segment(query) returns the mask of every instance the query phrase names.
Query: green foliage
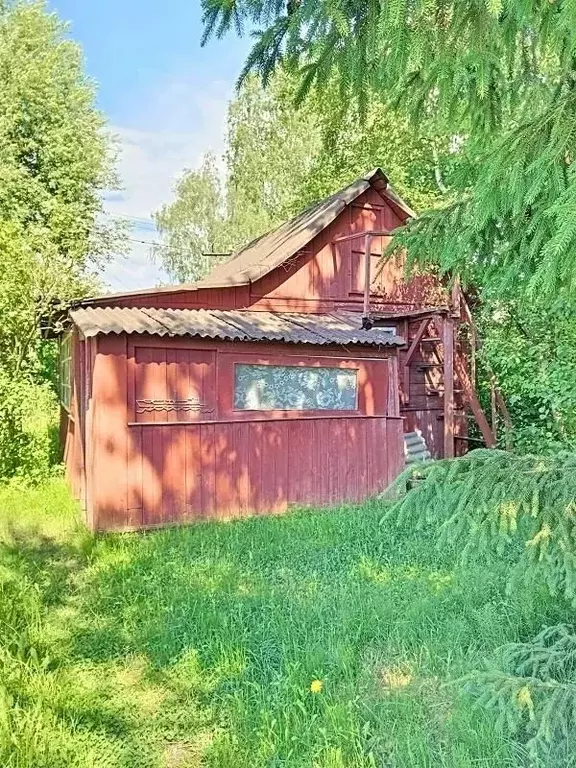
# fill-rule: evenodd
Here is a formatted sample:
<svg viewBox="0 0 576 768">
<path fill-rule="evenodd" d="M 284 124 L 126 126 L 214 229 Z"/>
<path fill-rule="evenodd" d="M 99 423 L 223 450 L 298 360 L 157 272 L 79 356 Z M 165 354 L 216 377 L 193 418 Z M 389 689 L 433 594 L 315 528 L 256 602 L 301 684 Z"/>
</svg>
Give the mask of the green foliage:
<svg viewBox="0 0 576 768">
<path fill-rule="evenodd" d="M 165 238 L 165 242 L 155 247 L 155 255 L 161 262 L 170 275 L 181 282 L 194 280 L 211 269 L 221 255 L 229 250 L 225 234 L 225 219 L 222 202 L 222 193 L 220 180 L 214 156 L 206 155 L 199 170 L 186 170 L 177 183 L 174 190 L 176 199 L 173 203 L 164 205 L 153 215 L 159 232 Z"/>
<path fill-rule="evenodd" d="M 495 299 L 487 302 L 479 309 L 478 317 L 483 345 L 479 359 L 480 364 L 487 362 L 495 373 L 509 409 L 514 427 L 514 443 L 517 450 L 541 453 L 573 448 L 576 444 L 576 339 L 575 308 L 573 300 L 559 299 L 553 302 L 536 301 L 528 305 L 516 300 L 504 301 Z"/>
<path fill-rule="evenodd" d="M 464 687 L 476 698 L 479 705 L 498 714 L 497 725 L 503 730 L 514 734 L 524 742 L 529 755 L 536 765 L 570 768 L 574 763 L 576 716 L 576 634 L 572 626 L 561 624 L 543 629 L 534 639 L 528 642 L 510 644 L 501 649 L 498 667 L 469 675 Z"/>
<path fill-rule="evenodd" d="M 94 286 L 93 276 L 113 245 L 118 249 L 120 230 L 101 222 L 102 191 L 114 186 L 112 146 L 102 117 L 95 108 L 94 85 L 85 77 L 80 49 L 67 38 L 66 29 L 42 2 L 0 3 L 0 227 L 0 386 L 2 390 L 0 429 L 0 477 L 28 470 L 35 474 L 44 472 L 48 448 L 46 431 L 41 439 L 27 424 L 33 403 L 46 417 L 55 410 L 42 384 L 47 373 L 42 356 L 41 324 L 53 324 L 63 301 L 82 296 Z"/>
<path fill-rule="evenodd" d="M 463 561 L 508 555 L 515 560 L 509 588 L 519 579 L 545 585 L 553 596 L 559 596 L 576 605 L 576 549 L 573 544 L 576 533 L 576 453 L 560 453 L 549 456 L 520 455 L 503 451 L 479 449 L 457 459 L 429 462 L 416 469 L 410 468 L 400 475 L 394 483 L 391 491 L 402 490 L 417 475 L 417 485 L 393 506 L 385 518 L 386 522 L 394 519 L 400 526 L 413 525 L 418 529 L 434 525 L 438 537 L 437 546 L 441 548 L 449 545 L 459 547 Z"/>
<path fill-rule="evenodd" d="M 0 367 L 0 477 L 23 477 L 37 481 L 43 479 L 51 472 L 51 468 L 58 460 L 57 402 L 54 392 L 48 383 L 40 384 L 33 381 L 27 376 L 21 376 L 14 381 Z"/>
<path fill-rule="evenodd" d="M 36 487 L 0 486 L 0 763 L 8 768 L 116 768 L 198 766 L 221 768 L 288 766 L 295 768 L 371 768 L 375 766 L 469 768 L 518 767 L 509 740 L 495 730 L 495 715 L 476 710 L 453 684 L 505 643 L 520 641 L 526 632 L 534 633 L 550 608 L 542 595 L 504 593 L 505 566 L 454 568 L 456 549 L 434 550 L 435 532 L 380 526 L 382 503 L 224 523 L 212 523 L 149 533 L 92 537 L 77 522 L 75 509 L 61 480 Z M 313 679 L 324 682 L 320 694 L 309 691 Z"/>
<path fill-rule="evenodd" d="M 288 72 L 278 71 L 265 90 L 256 78 L 249 78 L 229 107 L 227 139 L 225 153 L 226 175 L 226 202 L 229 215 L 229 232 L 235 245 L 242 245 L 261 235 L 297 213 L 314 200 L 306 186 L 314 173 L 316 158 L 322 154 L 322 143 L 317 116 L 312 104 L 308 103 L 299 110 L 293 108 L 298 83 Z"/>
<path fill-rule="evenodd" d="M 203 0 L 205 39 L 248 27 L 259 29 L 243 73 L 256 72 L 267 82 L 275 68 L 283 65 L 299 73 L 302 94 L 314 87 L 329 89 L 336 82 L 342 103 L 356 102 L 364 111 L 372 91 L 395 100 L 412 119 L 415 129 L 424 119 L 433 121 L 440 135 L 452 136 L 461 146 L 460 173 L 451 180 L 446 210 L 426 213 L 404 235 L 397 245 L 407 245 L 414 260 L 440 266 L 445 272 L 457 270 L 465 281 L 485 283 L 488 279 L 503 289 L 516 285 L 529 294 L 554 296 L 558 290 L 574 290 L 576 228 L 574 222 L 576 185 L 572 163 L 576 148 L 574 80 L 576 72 L 576 9 L 571 2 L 509 0 L 505 2 L 460 2 L 441 0 L 408 0 L 353 2 L 346 0 L 307 0 L 286 5 L 275 1 L 247 0 L 232 5 L 226 0 Z"/>
<path fill-rule="evenodd" d="M 4 4 L 0 10 L 0 70 L 2 83 L 0 105 L 0 311 L 7 320 L 0 330 L 1 360 L 19 370 L 38 340 L 39 317 L 50 318 L 54 302 L 80 296 L 89 286 L 86 280 L 114 241 L 115 230 L 97 219 L 102 210 L 102 192 L 113 184 L 111 144 L 101 115 L 96 111 L 94 87 L 84 74 L 80 49 L 65 37 L 65 29 L 54 14 L 49 14 L 42 3 Z"/>
<path fill-rule="evenodd" d="M 386 526 L 393 520 L 398 526 L 436 531 L 438 552 L 448 546 L 457 549 L 462 563 L 509 563 L 508 592 L 511 596 L 526 589 L 536 596 L 544 589 L 556 600 L 560 612 L 564 612 L 564 601 L 576 606 L 576 453 L 562 453 L 551 456 L 519 456 L 498 451 L 478 450 L 458 459 L 428 463 L 417 469 L 411 468 L 400 476 L 391 490 L 403 494 L 384 516 Z M 573 627 L 559 624 L 544 629 L 531 641 L 504 646 L 497 662 L 485 670 L 467 675 L 464 687 L 477 698 L 480 705 L 496 713 L 502 732 L 515 734 L 526 747 L 534 765 L 573 766 L 576 701 L 576 633 Z M 407 483 L 414 486 L 407 494 L 403 493 Z"/>
</svg>

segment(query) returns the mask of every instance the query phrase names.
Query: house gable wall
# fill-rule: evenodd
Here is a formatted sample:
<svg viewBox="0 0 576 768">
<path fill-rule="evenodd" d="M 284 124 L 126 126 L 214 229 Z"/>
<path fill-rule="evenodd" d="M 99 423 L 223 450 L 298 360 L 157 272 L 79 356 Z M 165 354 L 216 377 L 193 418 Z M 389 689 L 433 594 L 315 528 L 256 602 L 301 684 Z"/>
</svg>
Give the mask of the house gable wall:
<svg viewBox="0 0 576 768">
<path fill-rule="evenodd" d="M 370 188 L 344 209 L 340 215 L 291 259 L 252 284 L 222 288 L 211 288 L 170 293 L 162 292 L 108 300 L 104 298 L 99 303 L 118 306 L 144 306 L 170 308 L 241 309 L 306 312 L 322 312 L 344 309 L 360 311 L 363 303 L 365 237 L 338 242 L 338 238 L 368 231 L 392 231 L 403 225 L 406 215 L 374 188 Z M 371 243 L 372 275 L 372 305 L 383 311 L 403 310 L 443 303 L 445 299 L 439 290 L 437 281 L 429 276 L 422 276 L 406 281 L 404 277 L 404 260 L 398 257 L 392 258 L 383 267 L 381 263 L 382 253 L 390 241 L 390 237 L 374 236 Z"/>
</svg>

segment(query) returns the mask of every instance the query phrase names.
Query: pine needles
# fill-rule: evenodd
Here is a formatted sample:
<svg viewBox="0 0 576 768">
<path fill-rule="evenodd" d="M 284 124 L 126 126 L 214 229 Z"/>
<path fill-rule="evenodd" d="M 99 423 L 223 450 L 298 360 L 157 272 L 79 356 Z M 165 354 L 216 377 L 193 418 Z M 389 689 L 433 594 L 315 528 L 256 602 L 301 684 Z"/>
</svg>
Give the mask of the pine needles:
<svg viewBox="0 0 576 768">
<path fill-rule="evenodd" d="M 458 271 L 463 284 L 496 284 L 503 290 L 514 286 L 530 295 L 556 296 L 559 290 L 574 291 L 576 227 L 574 223 L 576 188 L 571 167 L 576 153 L 576 2 L 477 0 L 468 3 L 451 0 L 288 0 L 203 0 L 204 40 L 246 27 L 257 29 L 241 78 L 254 71 L 266 82 L 276 67 L 288 65 L 301 75 L 300 101 L 312 87 L 326 91 L 336 81 L 340 87 L 340 102 L 365 108 L 369 92 L 379 93 L 412 119 L 414 131 L 419 131 L 423 119 L 433 122 L 438 135 L 456 137 L 462 144 L 447 162 L 447 204 L 458 201 L 460 208 L 456 222 L 453 210 L 433 210 L 395 242 L 398 247 L 407 247 L 412 258 L 422 264 L 439 266 L 442 272 Z"/>
<path fill-rule="evenodd" d="M 524 736 L 525 746 L 531 759 L 538 765 L 552 766 L 556 768 L 573 766 L 576 747 L 576 636 L 573 627 L 561 624 L 545 628 L 531 642 L 510 644 L 502 649 L 501 669 L 473 673 L 465 681 L 465 689 L 476 698 L 479 705 L 496 712 L 499 726 L 509 732 Z"/>
<path fill-rule="evenodd" d="M 451 547 L 463 562 L 506 558 L 512 563 L 508 588 L 511 593 L 521 586 L 538 590 L 545 586 L 551 595 L 576 606 L 576 453 L 562 453 L 549 457 L 516 455 L 500 451 L 480 449 L 458 459 L 432 462 L 404 471 L 389 490 L 389 494 L 399 493 L 400 497 L 385 515 L 383 522 L 393 522 L 405 528 L 438 530 L 437 547 L 442 551 Z M 546 628 L 529 642 L 512 644 L 502 649 L 500 663 L 494 668 L 472 674 L 463 681 L 465 689 L 477 698 L 479 705 L 497 711 L 500 726 L 522 739 L 533 765 L 571 766 L 576 745 L 576 629 L 564 624 Z"/>
<path fill-rule="evenodd" d="M 517 578 L 531 578 L 546 585 L 551 594 L 561 596 L 576 606 L 576 453 L 561 453 L 549 457 L 516 455 L 501 451 L 479 449 L 457 459 L 431 462 L 417 469 L 411 468 L 398 477 L 391 491 L 399 491 L 417 475 L 418 484 L 389 509 L 384 520 L 421 528 L 433 526 L 438 530 L 438 548 L 457 547 L 464 562 L 476 558 L 512 557 L 514 561 L 510 583 L 511 590 Z"/>
</svg>

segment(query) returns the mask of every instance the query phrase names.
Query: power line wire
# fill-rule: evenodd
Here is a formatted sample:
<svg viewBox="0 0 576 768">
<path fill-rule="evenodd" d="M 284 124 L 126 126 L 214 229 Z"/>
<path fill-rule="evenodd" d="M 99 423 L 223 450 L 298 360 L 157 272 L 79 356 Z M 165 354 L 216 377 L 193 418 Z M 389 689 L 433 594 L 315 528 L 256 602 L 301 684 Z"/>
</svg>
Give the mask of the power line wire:
<svg viewBox="0 0 576 768">
<path fill-rule="evenodd" d="M 189 256 L 193 258 L 198 258 L 199 254 L 190 250 L 182 249 L 181 247 L 154 241 L 143 240 L 134 238 L 126 238 L 128 242 L 148 245 L 150 246 L 168 250 L 173 250 L 184 256 Z M 210 254 L 200 254 L 201 257 L 205 257 Z"/>
<path fill-rule="evenodd" d="M 107 216 L 125 218 L 130 220 L 142 222 L 156 226 L 153 217 L 144 218 L 146 217 L 139 217 L 121 213 L 115 213 L 108 211 L 103 211 L 102 213 Z"/>
</svg>

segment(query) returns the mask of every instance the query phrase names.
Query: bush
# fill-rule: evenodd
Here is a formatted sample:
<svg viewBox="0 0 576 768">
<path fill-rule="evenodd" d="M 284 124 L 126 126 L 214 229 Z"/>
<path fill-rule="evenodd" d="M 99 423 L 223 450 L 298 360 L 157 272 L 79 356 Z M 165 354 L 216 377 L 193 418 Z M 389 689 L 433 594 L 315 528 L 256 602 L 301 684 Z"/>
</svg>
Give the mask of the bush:
<svg viewBox="0 0 576 768">
<path fill-rule="evenodd" d="M 22 477 L 35 481 L 43 479 L 51 473 L 58 457 L 58 408 L 55 394 L 48 383 L 36 383 L 26 376 L 15 379 L 11 378 L 6 371 L 0 370 L 0 478 Z"/>
<path fill-rule="evenodd" d="M 487 406 L 489 407 L 489 387 L 490 377 L 486 375 L 485 363 L 494 371 L 509 409 L 514 429 L 514 444 L 517 451 L 552 454 L 562 450 L 574 450 L 576 446 L 576 342 L 575 305 L 573 300 L 559 299 L 552 303 L 535 302 L 528 307 L 513 303 L 508 306 L 488 302 L 479 317 L 483 347 L 478 358 L 479 369 L 482 373 Z"/>
</svg>

